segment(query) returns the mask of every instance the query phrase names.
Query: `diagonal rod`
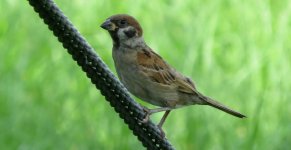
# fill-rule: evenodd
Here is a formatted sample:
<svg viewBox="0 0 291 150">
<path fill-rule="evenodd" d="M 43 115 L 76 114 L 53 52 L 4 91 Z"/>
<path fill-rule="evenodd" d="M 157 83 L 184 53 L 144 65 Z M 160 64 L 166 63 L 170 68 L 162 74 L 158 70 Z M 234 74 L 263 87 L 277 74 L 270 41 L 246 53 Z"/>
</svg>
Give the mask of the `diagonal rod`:
<svg viewBox="0 0 291 150">
<path fill-rule="evenodd" d="M 86 74 L 87 76 L 96 87 L 96 88 L 100 90 L 102 94 L 114 109 L 138 138 L 147 149 L 159 149 L 167 150 L 174 149 L 167 139 L 160 136 L 160 132 L 157 127 L 150 121 L 147 123 L 140 123 L 140 121 L 146 116 L 141 106 L 136 103 L 130 96 L 126 89 L 117 79 L 104 63 L 94 50 L 80 34 L 73 25 L 68 19 L 61 11 L 52 0 L 28 0 L 30 4 L 48 26 L 49 28 L 67 50 L 72 57 L 78 64 Z"/>
</svg>

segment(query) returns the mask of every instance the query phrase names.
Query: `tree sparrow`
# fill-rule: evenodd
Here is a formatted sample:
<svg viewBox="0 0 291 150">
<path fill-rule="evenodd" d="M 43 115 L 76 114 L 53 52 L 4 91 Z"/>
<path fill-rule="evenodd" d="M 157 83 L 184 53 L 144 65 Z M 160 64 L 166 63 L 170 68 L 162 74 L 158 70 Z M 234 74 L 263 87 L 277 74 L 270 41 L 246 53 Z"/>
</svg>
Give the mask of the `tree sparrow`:
<svg viewBox="0 0 291 150">
<path fill-rule="evenodd" d="M 184 76 L 168 64 L 146 44 L 143 38 L 143 31 L 140 25 L 136 19 L 126 14 L 119 14 L 109 17 L 101 26 L 102 28 L 108 31 L 113 41 L 113 48 L 112 53 L 115 66 L 119 78 L 124 85 L 132 94 L 149 103 L 160 107 L 161 108 L 151 109 L 144 108 L 147 115 L 142 122 L 146 122 L 149 120 L 149 116 L 154 113 L 165 111 L 165 113 L 158 125 L 158 126 L 161 131 L 162 136 L 164 136 L 164 132 L 162 130 L 162 126 L 171 110 L 185 106 L 198 104 L 201 105 L 209 105 L 237 117 L 242 118 L 246 117 L 246 116 L 229 108 L 210 98 L 205 96 L 198 91 L 190 78 Z"/>
</svg>

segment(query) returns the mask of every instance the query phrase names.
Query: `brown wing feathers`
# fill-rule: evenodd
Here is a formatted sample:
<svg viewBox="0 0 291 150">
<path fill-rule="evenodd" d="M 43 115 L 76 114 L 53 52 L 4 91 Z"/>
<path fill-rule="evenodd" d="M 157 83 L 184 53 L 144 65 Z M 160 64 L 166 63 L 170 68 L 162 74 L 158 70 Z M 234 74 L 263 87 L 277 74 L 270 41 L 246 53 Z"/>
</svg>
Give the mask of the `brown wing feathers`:
<svg viewBox="0 0 291 150">
<path fill-rule="evenodd" d="M 152 51 L 151 51 L 144 49 L 143 48 L 142 52 L 138 52 L 137 57 L 138 62 L 141 67 L 142 65 L 142 70 L 146 70 L 148 71 L 143 71 L 148 74 L 152 81 L 160 83 L 169 85 L 173 82 L 175 81 L 175 76 L 171 71 L 169 66 L 161 59 L 160 59 L 161 57 Z"/>
</svg>

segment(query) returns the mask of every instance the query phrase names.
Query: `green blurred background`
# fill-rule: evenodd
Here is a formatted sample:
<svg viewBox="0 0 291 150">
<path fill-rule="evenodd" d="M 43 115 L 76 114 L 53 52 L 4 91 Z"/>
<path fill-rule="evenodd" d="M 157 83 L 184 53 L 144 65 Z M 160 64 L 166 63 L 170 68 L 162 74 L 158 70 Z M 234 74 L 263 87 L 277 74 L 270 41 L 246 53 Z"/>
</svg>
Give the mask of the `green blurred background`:
<svg viewBox="0 0 291 150">
<path fill-rule="evenodd" d="M 126 13 L 136 17 L 144 29 L 144 38 L 151 47 L 177 69 L 193 79 L 201 92 L 214 98 L 232 108 L 246 114 L 249 118 L 241 120 L 207 106 L 192 106 L 174 111 L 169 117 L 164 127 L 167 137 L 177 149 L 211 149 L 215 150 L 234 149 L 290 149 L 291 141 L 291 92 L 290 68 L 291 60 L 291 2 L 287 0 L 247 0 L 243 1 L 235 0 L 170 0 L 166 1 L 132 0 L 56 0 L 56 2 L 81 33 L 95 49 L 109 67 L 115 72 L 111 55 L 112 44 L 109 35 L 98 26 L 109 16 L 118 13 Z M 34 11 L 27 1 L 9 0 L 0 0 L 0 149 L 36 150 L 49 149 L 69 149 L 73 150 L 82 149 L 143 149 L 141 144 L 95 88 L 61 45 Z M 162 114 L 157 114 L 152 117 L 153 122 L 158 122 Z"/>
</svg>

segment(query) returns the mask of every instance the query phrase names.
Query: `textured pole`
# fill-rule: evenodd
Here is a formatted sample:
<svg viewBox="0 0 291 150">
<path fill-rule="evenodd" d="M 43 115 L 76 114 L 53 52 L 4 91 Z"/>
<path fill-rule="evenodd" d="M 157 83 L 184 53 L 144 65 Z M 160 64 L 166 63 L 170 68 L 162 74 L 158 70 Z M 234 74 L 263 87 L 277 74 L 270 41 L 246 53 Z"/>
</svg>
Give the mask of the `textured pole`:
<svg viewBox="0 0 291 150">
<path fill-rule="evenodd" d="M 117 79 L 95 52 L 93 48 L 89 45 L 72 24 L 64 15 L 52 0 L 28 0 L 30 4 L 48 26 L 49 28 L 68 51 L 74 59 L 86 74 L 88 78 L 90 78 L 92 83 L 99 89 L 106 99 L 114 109 L 138 138 L 147 149 L 157 149 L 162 150 L 174 149 L 171 145 L 166 139 L 161 137 L 160 132 L 157 127 L 150 121 L 147 123 L 141 123 L 140 121 L 144 118 L 145 114 L 143 110 L 130 96 L 126 89 Z"/>
</svg>

